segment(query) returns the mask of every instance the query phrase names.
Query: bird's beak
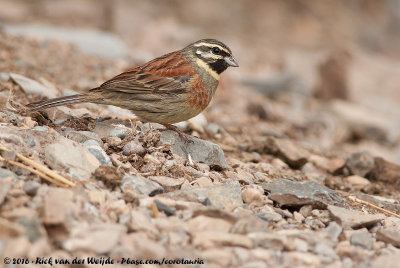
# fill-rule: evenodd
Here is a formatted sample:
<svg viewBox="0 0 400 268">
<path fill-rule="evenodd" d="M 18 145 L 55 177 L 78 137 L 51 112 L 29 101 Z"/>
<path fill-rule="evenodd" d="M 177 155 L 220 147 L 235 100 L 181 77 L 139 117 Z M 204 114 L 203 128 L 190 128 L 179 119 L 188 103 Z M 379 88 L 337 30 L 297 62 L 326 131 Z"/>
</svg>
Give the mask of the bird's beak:
<svg viewBox="0 0 400 268">
<path fill-rule="evenodd" d="M 230 56 L 228 58 L 228 56 L 223 59 L 227 62 L 227 64 L 230 66 L 235 67 L 239 67 L 239 65 L 233 56 L 232 55 Z"/>
</svg>

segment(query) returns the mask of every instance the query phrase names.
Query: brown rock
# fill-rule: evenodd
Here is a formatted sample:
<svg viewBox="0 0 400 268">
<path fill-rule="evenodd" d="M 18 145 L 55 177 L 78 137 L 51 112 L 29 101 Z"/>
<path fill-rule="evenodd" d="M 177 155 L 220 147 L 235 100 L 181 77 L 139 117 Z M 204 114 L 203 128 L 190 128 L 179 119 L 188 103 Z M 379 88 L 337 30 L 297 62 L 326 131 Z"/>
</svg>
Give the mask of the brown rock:
<svg viewBox="0 0 400 268">
<path fill-rule="evenodd" d="M 319 77 L 318 82 L 314 89 L 314 93 L 316 97 L 326 100 L 337 99 L 347 99 L 349 94 L 348 81 L 348 76 L 349 54 L 346 50 L 340 49 L 331 53 L 328 58 L 319 65 L 318 68 Z"/>
<path fill-rule="evenodd" d="M 218 208 L 232 209 L 239 206 L 243 206 L 243 201 L 241 197 L 241 189 L 240 184 L 236 181 L 228 181 L 219 185 L 215 185 L 208 187 L 199 187 L 171 192 L 160 196 L 167 197 L 178 200 L 195 201 L 202 203 L 207 202 L 214 206 Z"/>
<path fill-rule="evenodd" d="M 268 263 L 266 262 L 271 261 L 271 256 L 273 253 L 274 252 L 263 248 L 258 247 L 251 250 L 251 254 L 254 259 L 258 259 L 264 261 L 264 263 Z"/>
<path fill-rule="evenodd" d="M 304 252 L 289 252 L 284 256 L 285 260 L 286 258 L 291 260 L 296 266 L 301 266 L 301 264 L 303 264 L 309 267 L 319 267 L 321 263 L 320 257 L 318 255 L 310 253 Z"/>
<path fill-rule="evenodd" d="M 330 159 L 317 155 L 312 155 L 309 157 L 309 161 L 315 165 L 315 166 L 323 169 L 327 171 L 332 174 L 335 174 L 345 165 L 345 161 L 344 160 L 340 158 L 336 158 Z"/>
<path fill-rule="evenodd" d="M 260 186 L 259 188 L 253 187 L 247 187 L 247 188 L 243 190 L 241 195 L 244 202 L 248 204 L 253 207 L 258 207 L 262 206 L 268 202 L 268 198 L 264 195 L 264 191 Z M 251 185 L 254 186 L 256 185 Z"/>
<path fill-rule="evenodd" d="M 332 218 L 341 225 L 344 229 L 348 228 L 352 228 L 369 227 L 386 218 L 383 214 L 373 214 L 375 215 L 361 213 L 363 212 L 350 210 L 340 207 L 329 205 L 328 210 Z"/>
<path fill-rule="evenodd" d="M 28 255 L 28 257 L 34 260 L 36 257 L 41 256 L 47 256 L 51 251 L 51 246 L 49 242 L 46 238 L 40 238 L 39 240 L 35 241 L 35 242 L 31 247 L 29 250 Z"/>
<path fill-rule="evenodd" d="M 231 223 L 235 223 L 237 219 L 234 214 L 230 213 L 225 210 L 218 209 L 216 208 L 208 207 L 200 206 L 202 207 L 196 209 L 195 204 L 193 202 L 190 208 L 194 210 L 192 214 L 192 218 L 202 215 L 209 217 L 222 219 Z"/>
<path fill-rule="evenodd" d="M 349 156 L 346 160 L 346 166 L 349 170 L 352 175 L 357 175 L 363 177 L 364 177 L 371 171 L 374 166 L 374 158 L 367 152 L 357 152 Z"/>
<path fill-rule="evenodd" d="M 336 254 L 342 258 L 346 257 L 350 258 L 354 261 L 361 262 L 363 262 L 370 257 L 374 253 L 372 252 L 357 246 L 351 245 L 349 241 L 345 240 L 347 241 L 342 241 L 338 243 L 335 249 Z"/>
<path fill-rule="evenodd" d="M 95 170 L 93 174 L 96 179 L 99 180 L 103 181 L 106 185 L 110 187 L 115 186 L 120 186 L 123 175 L 122 172 L 115 167 L 106 165 L 101 165 Z"/>
<path fill-rule="evenodd" d="M 26 236 L 19 236 L 18 238 L 12 239 L 7 240 L 7 242 L 4 251 L 2 252 L 4 257 L 5 256 L 11 258 L 19 258 L 27 255 L 29 250 L 31 246 L 31 244 Z"/>
<path fill-rule="evenodd" d="M 146 150 L 140 142 L 136 141 L 129 141 L 123 148 L 123 153 L 126 157 L 127 156 L 134 154 L 143 155 L 146 153 Z"/>
<path fill-rule="evenodd" d="M 25 232 L 24 228 L 20 224 L 9 221 L 3 218 L 0 218 L 0 237 L 5 238 L 15 237 L 21 235 L 25 233 Z"/>
<path fill-rule="evenodd" d="M 286 242 L 287 244 L 287 240 L 286 236 L 277 234 L 262 232 L 255 232 L 247 235 L 253 242 L 255 246 L 274 250 L 281 251 L 284 249 Z"/>
<path fill-rule="evenodd" d="M 282 206 L 295 206 L 297 207 L 305 205 L 311 205 L 315 208 L 326 208 L 327 205 L 332 204 L 332 205 L 343 204 L 344 202 L 343 198 L 336 192 L 314 181 L 304 181 L 298 182 L 286 179 L 281 179 L 268 183 L 262 183 L 261 185 L 265 191 L 269 192 L 268 198 L 279 203 L 281 207 Z"/>
<path fill-rule="evenodd" d="M 193 241 L 193 245 L 203 248 L 219 247 L 224 246 L 237 246 L 247 248 L 253 248 L 253 242 L 247 236 L 235 234 L 209 231 L 203 232 L 197 232 L 194 236 Z"/>
<path fill-rule="evenodd" d="M 254 178 L 252 174 L 240 168 L 236 169 L 236 176 L 235 176 L 240 183 L 245 185 L 254 184 Z M 231 176 L 230 178 L 232 178 Z"/>
<path fill-rule="evenodd" d="M 237 221 L 234 224 L 230 230 L 231 233 L 244 234 L 255 232 L 268 232 L 269 230 L 269 224 L 268 222 L 263 220 L 256 216 L 250 216 L 246 217 L 242 217 Z"/>
<path fill-rule="evenodd" d="M 210 178 L 206 177 L 201 177 L 191 182 L 191 185 L 199 185 L 197 186 L 204 187 L 213 186 L 213 183 Z"/>
<path fill-rule="evenodd" d="M 375 160 L 375 164 L 371 172 L 371 178 L 375 180 L 392 184 L 398 187 L 400 186 L 400 166 L 393 163 L 387 161 L 382 158 L 376 156 Z"/>
<path fill-rule="evenodd" d="M 44 212 L 43 223 L 51 225 L 61 224 L 65 223 L 68 217 L 72 216 L 73 213 L 77 208 L 72 201 L 73 197 L 73 192 L 70 190 L 61 188 L 49 187 L 47 194 L 44 199 Z"/>
<path fill-rule="evenodd" d="M 364 188 L 366 186 L 370 184 L 370 181 L 367 179 L 357 175 L 352 175 L 354 176 L 349 176 L 344 179 L 344 181 L 354 186 L 355 189 L 360 190 Z"/>
<path fill-rule="evenodd" d="M 228 233 L 232 225 L 231 223 L 222 219 L 217 218 L 213 218 L 201 215 L 200 215 L 185 222 L 185 226 L 190 234 L 194 235 L 198 232 L 211 231 L 215 232 Z"/>
<path fill-rule="evenodd" d="M 373 268 L 396 268 L 399 266 L 400 260 L 400 253 L 394 253 L 392 254 L 384 254 L 374 259 L 370 267 Z"/>
<path fill-rule="evenodd" d="M 182 185 L 184 182 L 184 180 L 180 179 L 176 179 L 164 176 L 151 176 L 147 178 L 159 184 L 163 187 L 166 192 L 172 192 L 180 189 Z"/>
<path fill-rule="evenodd" d="M 383 229 L 378 230 L 376 234 L 376 240 L 391 244 L 396 247 L 400 248 L 400 234 L 398 229 L 387 228 L 383 228 Z"/>
<path fill-rule="evenodd" d="M 131 253 L 131 258 L 150 259 L 159 259 L 167 256 L 166 248 L 160 244 L 152 240 L 150 240 L 146 234 L 141 232 L 137 232 L 135 233 L 131 233 L 122 237 L 121 240 L 121 245 L 129 249 Z"/>
<path fill-rule="evenodd" d="M 87 193 L 89 197 L 89 200 L 92 204 L 97 205 L 101 205 L 105 202 L 106 194 L 104 191 L 88 191 Z"/>
<path fill-rule="evenodd" d="M 71 231 L 71 236 L 65 241 L 63 245 L 64 249 L 70 251 L 83 250 L 88 251 L 92 251 L 98 254 L 104 254 L 111 251 L 118 243 L 121 236 L 126 233 L 126 227 L 122 225 L 116 224 L 96 224 L 89 226 L 78 226 Z"/>
<path fill-rule="evenodd" d="M 309 158 L 309 153 L 305 150 L 290 140 L 286 139 L 280 139 L 272 137 L 268 137 L 265 144 L 264 150 L 268 153 L 275 155 L 281 158 L 291 167 L 296 169 L 301 168 L 307 161 L 308 156 Z"/>
<path fill-rule="evenodd" d="M 154 237 L 157 236 L 159 232 L 155 226 L 151 221 L 151 218 L 143 212 L 141 211 L 133 210 L 135 211 L 132 211 L 130 216 L 130 220 L 127 224 L 128 230 L 131 231 L 139 232 L 141 231 L 145 232 L 149 235 Z"/>
<path fill-rule="evenodd" d="M 207 264 L 216 264 L 218 268 L 219 267 L 229 267 L 231 263 L 234 258 L 234 254 L 231 252 L 223 248 L 222 249 L 214 248 L 206 250 L 202 251 L 200 257 L 205 260 Z"/>
</svg>

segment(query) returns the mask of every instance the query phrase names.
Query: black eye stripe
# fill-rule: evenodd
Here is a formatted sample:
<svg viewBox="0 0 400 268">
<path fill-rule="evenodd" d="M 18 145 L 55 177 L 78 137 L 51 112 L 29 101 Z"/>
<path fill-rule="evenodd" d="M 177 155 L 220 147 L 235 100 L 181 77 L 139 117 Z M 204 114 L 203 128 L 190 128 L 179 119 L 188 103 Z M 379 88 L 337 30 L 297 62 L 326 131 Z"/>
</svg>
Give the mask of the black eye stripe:
<svg viewBox="0 0 400 268">
<path fill-rule="evenodd" d="M 212 46 L 208 46 L 202 45 L 204 46 L 197 47 L 197 49 L 201 49 L 200 50 L 205 52 L 209 51 L 213 52 L 211 51 L 215 48 L 217 48 Z M 226 48 L 222 49 L 219 47 L 217 47 L 220 50 L 220 51 L 218 55 L 230 55 L 230 53 L 225 49 Z"/>
</svg>

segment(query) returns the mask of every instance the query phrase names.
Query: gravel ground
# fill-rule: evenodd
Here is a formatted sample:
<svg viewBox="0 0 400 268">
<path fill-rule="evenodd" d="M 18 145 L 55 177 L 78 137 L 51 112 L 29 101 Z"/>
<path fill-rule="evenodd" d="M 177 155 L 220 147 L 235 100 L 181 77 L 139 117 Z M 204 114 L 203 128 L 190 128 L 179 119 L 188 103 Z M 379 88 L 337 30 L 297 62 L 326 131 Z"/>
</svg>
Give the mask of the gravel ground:
<svg viewBox="0 0 400 268">
<path fill-rule="evenodd" d="M 395 267 L 400 254 L 399 156 L 400 136 L 395 109 L 390 115 L 346 98 L 346 90 L 333 97 L 333 90 L 322 85 L 341 85 L 346 74 L 337 74 L 320 64 L 319 73 L 321 100 L 310 95 L 299 77 L 284 72 L 269 79 L 243 79 L 227 73 L 210 107 L 202 115 L 178 125 L 192 137 L 192 143 L 185 142 L 173 131 L 160 131 L 160 126 L 137 121 L 130 112 L 106 106 L 83 104 L 53 108 L 41 113 L 28 113 L 22 105 L 32 101 L 86 90 L 122 71 L 133 62 L 115 61 L 83 53 L 74 46 L 62 42 L 38 40 L 32 37 L 16 37 L 0 32 L 0 222 L 0 253 L 2 264 L 10 257 L 12 267 L 46 267 L 67 267 L 68 262 L 80 263 L 84 268 L 111 262 L 122 267 L 142 261 L 162 262 L 169 267 L 249 267 Z M 342 63 L 342 55 L 332 54 L 326 59 L 331 64 Z M 361 52 L 354 51 L 354 56 L 365 58 Z"/>
</svg>

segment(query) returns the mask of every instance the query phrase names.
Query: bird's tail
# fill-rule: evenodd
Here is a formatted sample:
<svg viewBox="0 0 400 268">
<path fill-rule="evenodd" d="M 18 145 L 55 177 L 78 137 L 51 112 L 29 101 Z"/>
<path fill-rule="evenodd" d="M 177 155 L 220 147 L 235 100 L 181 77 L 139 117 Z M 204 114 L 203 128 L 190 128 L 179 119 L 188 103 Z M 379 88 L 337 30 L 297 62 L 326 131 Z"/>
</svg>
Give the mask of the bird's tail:
<svg viewBox="0 0 400 268">
<path fill-rule="evenodd" d="M 89 97 L 89 94 L 85 93 L 81 94 L 79 94 L 68 96 L 56 98 L 51 99 L 37 102 L 30 103 L 26 106 L 32 111 L 38 111 L 46 109 L 57 106 L 61 106 L 64 105 L 90 101 L 88 97 Z"/>
</svg>

